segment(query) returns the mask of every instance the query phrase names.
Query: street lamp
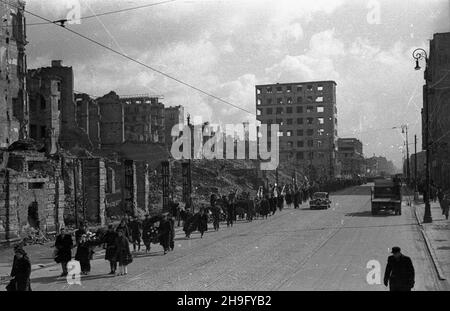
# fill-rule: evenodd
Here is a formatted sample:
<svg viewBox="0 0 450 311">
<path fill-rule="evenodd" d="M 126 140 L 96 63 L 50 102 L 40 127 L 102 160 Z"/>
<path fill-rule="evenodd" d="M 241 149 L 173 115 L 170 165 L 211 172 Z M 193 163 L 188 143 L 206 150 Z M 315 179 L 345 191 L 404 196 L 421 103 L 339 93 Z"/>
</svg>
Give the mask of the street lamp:
<svg viewBox="0 0 450 311">
<path fill-rule="evenodd" d="M 408 185 L 410 184 L 410 169 L 409 156 L 409 152 L 408 133 L 408 125 L 404 124 L 399 127 L 393 127 L 393 129 L 396 129 L 401 128 L 402 132 L 402 134 L 406 134 L 406 173 L 406 177 Z"/>
<path fill-rule="evenodd" d="M 416 62 L 415 70 L 420 70 L 419 60 L 425 60 L 425 73 L 424 71 L 425 85 L 423 90 L 425 94 L 423 106 L 424 106 L 425 120 L 424 146 L 426 151 L 426 162 L 425 175 L 426 179 L 425 183 L 426 191 L 425 189 L 426 194 L 424 198 L 425 206 L 425 210 L 423 222 L 426 223 L 431 223 L 432 221 L 431 211 L 429 198 L 430 196 L 430 168 L 429 133 L 429 120 L 428 97 L 428 59 L 426 51 L 422 48 L 418 48 L 413 51 L 412 55 Z"/>
</svg>

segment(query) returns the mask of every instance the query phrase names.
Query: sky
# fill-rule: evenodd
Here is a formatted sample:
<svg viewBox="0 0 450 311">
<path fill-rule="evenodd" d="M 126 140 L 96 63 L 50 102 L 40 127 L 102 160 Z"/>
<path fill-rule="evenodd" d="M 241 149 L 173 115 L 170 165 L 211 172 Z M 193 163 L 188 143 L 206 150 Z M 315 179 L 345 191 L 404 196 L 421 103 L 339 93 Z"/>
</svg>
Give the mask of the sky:
<svg viewBox="0 0 450 311">
<path fill-rule="evenodd" d="M 167 2 L 163 0 L 27 0 L 26 9 L 33 13 L 51 20 L 77 17 L 78 8 L 82 18 L 102 13 L 160 2 L 164 3 L 140 9 L 80 20 L 80 24 L 70 24 L 69 28 L 162 72 L 251 112 L 255 112 L 255 84 L 333 80 L 337 82 L 338 137 L 356 137 L 363 142 L 365 156 L 384 155 L 400 167 L 405 154 L 403 133 L 393 128 L 407 123 L 409 130 L 409 143 L 418 136 L 418 151 L 421 151 L 421 119 L 423 72 L 415 71 L 412 52 L 417 46 L 429 50 L 429 42 L 434 33 L 450 32 L 450 5 L 448 0 L 179 0 Z M 52 24 L 42 25 L 30 25 L 42 22 L 38 17 L 27 14 L 27 34 L 29 43 L 27 47 L 28 68 L 49 66 L 52 59 L 63 60 L 64 65 L 73 67 L 76 91 L 101 96 L 113 90 L 119 95 L 142 94 L 162 95 L 165 106 L 183 105 L 190 116 L 198 116 L 213 123 L 238 123 L 255 120 L 255 116 L 226 104 L 113 53 Z M 415 149 L 410 144 L 410 153 Z"/>
</svg>

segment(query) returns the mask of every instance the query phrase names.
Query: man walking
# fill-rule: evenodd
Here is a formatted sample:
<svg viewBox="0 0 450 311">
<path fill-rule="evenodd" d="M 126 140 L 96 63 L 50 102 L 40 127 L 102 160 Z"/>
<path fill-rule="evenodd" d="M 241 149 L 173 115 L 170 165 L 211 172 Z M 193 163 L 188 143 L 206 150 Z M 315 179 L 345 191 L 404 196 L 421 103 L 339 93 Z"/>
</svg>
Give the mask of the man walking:
<svg viewBox="0 0 450 311">
<path fill-rule="evenodd" d="M 170 247 L 171 223 L 170 225 L 167 215 L 168 217 L 167 213 L 164 213 L 160 222 L 158 230 L 160 243 L 164 250 L 164 256 L 169 251 Z"/>
<path fill-rule="evenodd" d="M 60 263 L 62 268 L 62 274 L 59 276 L 64 277 L 68 275 L 67 267 L 67 263 L 72 260 L 72 253 L 73 243 L 71 235 L 66 232 L 64 227 L 60 228 L 60 233 L 57 237 L 55 243 L 56 256 L 55 257 L 55 262 Z"/>
<path fill-rule="evenodd" d="M 389 286 L 390 291 L 410 291 L 414 286 L 415 273 L 414 268 L 412 262 L 410 258 L 402 254 L 400 247 L 392 247 L 392 255 L 388 257 L 388 260 L 384 276 L 384 285 Z"/>
<path fill-rule="evenodd" d="M 134 216 L 133 219 L 130 224 L 131 237 L 131 241 L 133 245 L 133 251 L 136 252 L 136 247 L 138 251 L 140 251 L 141 245 L 141 237 L 142 225 L 141 221 L 136 217 L 138 216 Z"/>
</svg>

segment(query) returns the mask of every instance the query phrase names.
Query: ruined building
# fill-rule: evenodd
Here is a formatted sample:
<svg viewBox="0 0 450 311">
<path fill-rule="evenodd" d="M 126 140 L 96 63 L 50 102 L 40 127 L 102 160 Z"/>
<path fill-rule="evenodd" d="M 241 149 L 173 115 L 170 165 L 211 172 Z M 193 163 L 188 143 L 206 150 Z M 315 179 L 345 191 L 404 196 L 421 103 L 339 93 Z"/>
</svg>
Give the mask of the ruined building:
<svg viewBox="0 0 450 311">
<path fill-rule="evenodd" d="M 318 81 L 314 82 L 288 83 L 278 84 L 256 85 L 256 101 L 257 119 L 263 124 L 267 124 L 269 130 L 271 124 L 279 124 L 279 133 L 280 163 L 286 162 L 295 163 L 302 167 L 305 172 L 309 172 L 310 177 L 334 177 L 337 172 L 337 126 L 336 87 L 335 81 Z"/>
<path fill-rule="evenodd" d="M 25 47 L 27 43 L 26 39 L 24 10 L 25 2 L 12 0 L 11 5 L 0 2 L 0 17 L 1 15 L 0 40 L 0 148 L 5 148 L 20 138 L 27 138 L 28 117 L 27 98 L 25 89 L 26 85 L 26 64 Z"/>
<path fill-rule="evenodd" d="M 96 101 L 87 94 L 81 93 L 83 94 L 75 94 L 76 111 L 77 123 L 78 127 L 82 129 L 88 136 L 94 150 L 100 148 L 100 109 Z"/>
<path fill-rule="evenodd" d="M 164 144 L 165 139 L 164 124 L 164 105 L 159 102 L 159 97 L 153 97 L 146 95 L 136 95 L 132 96 L 123 96 L 119 98 L 124 108 L 125 134 L 125 140 L 130 142 L 139 143 L 147 143 L 151 142 Z"/>
<path fill-rule="evenodd" d="M 174 139 L 171 134 L 172 129 L 174 125 L 180 124 L 184 124 L 184 107 L 179 105 L 180 106 L 166 107 L 164 110 L 165 116 L 164 120 L 165 124 L 164 123 L 165 129 L 165 141 L 166 147 L 170 150 L 172 144 Z"/>
<path fill-rule="evenodd" d="M 64 225 L 64 209 L 65 205 L 64 186 L 61 161 L 60 157 L 49 158 L 32 146 L 17 146 L 13 143 L 9 150 L 2 152 L 2 168 L 0 172 L 0 242 L 13 241 L 26 234 L 28 228 L 40 229 L 45 232 L 56 232 L 60 226 Z"/>
</svg>

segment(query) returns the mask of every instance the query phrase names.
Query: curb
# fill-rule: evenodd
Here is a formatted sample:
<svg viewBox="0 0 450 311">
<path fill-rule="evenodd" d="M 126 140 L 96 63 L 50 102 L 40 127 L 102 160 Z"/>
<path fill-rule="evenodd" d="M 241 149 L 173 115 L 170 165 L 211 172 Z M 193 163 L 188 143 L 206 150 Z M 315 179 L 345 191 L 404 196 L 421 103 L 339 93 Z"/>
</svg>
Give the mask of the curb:
<svg viewBox="0 0 450 311">
<path fill-rule="evenodd" d="M 418 215 L 417 214 L 417 205 L 413 203 L 414 209 L 414 214 L 418 224 L 420 227 L 420 231 L 424 239 L 428 252 L 430 255 L 432 259 L 433 264 L 438 275 L 439 280 L 445 281 L 447 279 L 446 278 L 440 266 L 436 255 L 429 239 L 422 224 L 419 219 Z"/>
</svg>

